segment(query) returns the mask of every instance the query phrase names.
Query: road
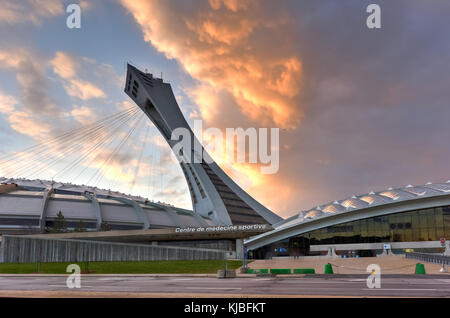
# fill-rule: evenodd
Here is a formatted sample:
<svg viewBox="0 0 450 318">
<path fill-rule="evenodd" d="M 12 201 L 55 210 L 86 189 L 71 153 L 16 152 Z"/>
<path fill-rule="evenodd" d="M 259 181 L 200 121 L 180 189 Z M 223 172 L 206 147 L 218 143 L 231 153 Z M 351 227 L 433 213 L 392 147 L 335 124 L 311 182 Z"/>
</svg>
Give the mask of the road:
<svg viewBox="0 0 450 318">
<path fill-rule="evenodd" d="M 33 296 L 52 297 L 88 295 L 99 295 L 103 297 L 113 296 L 120 297 L 141 296 L 182 297 L 257 297 L 275 296 L 277 297 L 290 296 L 346 296 L 365 297 L 370 296 L 431 297 L 450 297 L 450 279 L 445 276 L 423 276 L 403 275 L 381 278 L 381 289 L 369 289 L 366 285 L 366 279 L 360 276 L 342 277 L 335 275 L 331 277 L 306 277 L 298 278 L 276 277 L 220 279 L 209 277 L 165 277 L 133 276 L 121 276 L 81 275 L 81 288 L 68 289 L 66 285 L 67 276 L 27 276 L 0 276 L 0 296 L 7 297 Z"/>
</svg>

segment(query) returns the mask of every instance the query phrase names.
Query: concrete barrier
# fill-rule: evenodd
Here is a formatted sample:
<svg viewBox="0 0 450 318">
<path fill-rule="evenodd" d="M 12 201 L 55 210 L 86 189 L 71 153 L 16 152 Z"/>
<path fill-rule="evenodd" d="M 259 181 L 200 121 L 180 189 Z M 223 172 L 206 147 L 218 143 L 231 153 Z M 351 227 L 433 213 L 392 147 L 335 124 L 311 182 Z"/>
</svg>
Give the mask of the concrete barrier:
<svg viewBox="0 0 450 318">
<path fill-rule="evenodd" d="M 311 268 L 303 268 L 299 269 L 293 269 L 293 274 L 315 274 L 315 269 Z"/>
<path fill-rule="evenodd" d="M 4 235 L 2 244 L 3 254 L 3 262 L 8 263 L 58 262 L 106 261 L 137 261 L 160 260 L 217 260 L 225 259 L 226 252 L 219 250 L 166 246 L 158 246 L 139 244 L 134 244 L 103 242 L 64 239 L 42 238 L 34 238 L 22 236 L 14 236 Z"/>
<path fill-rule="evenodd" d="M 291 274 L 291 269 L 272 269 L 271 267 L 270 272 L 270 274 Z"/>
<path fill-rule="evenodd" d="M 236 271 L 234 270 L 218 270 L 217 277 L 218 278 L 236 278 Z"/>
<path fill-rule="evenodd" d="M 249 268 L 247 272 L 249 274 L 259 274 L 257 273 L 268 274 L 269 272 L 269 270 L 267 269 L 253 269 Z"/>
</svg>

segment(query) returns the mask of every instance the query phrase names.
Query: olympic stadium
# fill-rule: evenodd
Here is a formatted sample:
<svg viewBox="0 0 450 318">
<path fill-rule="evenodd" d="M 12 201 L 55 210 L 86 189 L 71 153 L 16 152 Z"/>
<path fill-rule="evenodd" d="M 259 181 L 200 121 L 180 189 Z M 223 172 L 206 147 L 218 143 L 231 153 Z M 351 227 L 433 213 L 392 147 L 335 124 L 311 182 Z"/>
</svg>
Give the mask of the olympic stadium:
<svg viewBox="0 0 450 318">
<path fill-rule="evenodd" d="M 67 222 L 68 230 L 74 229 L 82 221 L 86 230 L 100 230 L 102 225 L 107 224 L 111 230 L 129 230 L 150 228 L 159 228 L 197 226 L 207 226 L 215 224 L 209 219 L 195 214 L 191 211 L 174 207 L 164 203 L 151 202 L 144 198 L 131 196 L 116 192 L 84 186 L 59 183 L 49 181 L 0 178 L 0 229 L 1 233 L 22 234 L 29 234 L 43 231 L 52 225 L 58 213 L 61 212 Z"/>
<path fill-rule="evenodd" d="M 330 202 L 284 219 L 257 201 L 231 179 L 215 162 L 195 161 L 198 149 L 195 145 L 200 144 L 180 110 L 170 85 L 162 80 L 129 64 L 127 70 L 125 92 L 152 122 L 173 150 L 174 141 L 171 137 L 174 130 L 183 126 L 192 133 L 191 151 L 184 152 L 179 163 L 187 184 L 192 202 L 192 211 L 159 202 L 94 187 L 49 181 L 12 178 L 0 178 L 0 234 L 25 234 L 40 233 L 40 239 L 44 236 L 55 238 L 54 234 L 44 234 L 61 213 L 67 222 L 68 230 L 73 230 L 82 222 L 85 232 L 76 234 L 62 233 L 64 239 L 83 238 L 120 241 L 126 239 L 130 242 L 130 232 L 134 233 L 132 238 L 134 242 L 158 244 L 158 237 L 152 231 L 166 229 L 163 241 L 178 240 L 175 244 L 194 247 L 203 246 L 200 240 L 220 240 L 228 250 L 233 249 L 237 258 L 243 257 L 246 250 L 252 258 L 263 259 L 277 257 L 318 256 L 322 255 L 335 256 L 352 253 L 362 257 L 413 251 L 424 252 L 442 252 L 441 238 L 450 237 L 450 181 L 416 186 L 411 185 L 368 193 Z M 234 229 L 233 233 L 206 236 L 194 228 L 218 227 L 229 226 Z M 261 224 L 261 232 L 239 231 L 238 226 L 250 227 Z M 177 237 L 175 228 L 193 228 L 188 233 Z"/>
<path fill-rule="evenodd" d="M 408 250 L 437 252 L 440 248 L 440 238 L 450 237 L 450 180 L 445 183 L 428 184 L 421 186 L 410 186 L 373 192 L 327 203 L 302 212 L 272 225 L 273 229 L 265 233 L 251 237 L 244 242 L 254 258 L 267 258 L 289 256 L 340 254 L 354 250 L 361 256 L 373 256 L 385 252 L 383 247 L 387 242 L 396 253 L 403 253 Z M 62 212 L 67 222 L 69 231 L 74 229 L 82 220 L 87 231 L 99 231 L 102 224 L 108 224 L 111 230 L 159 229 L 166 228 L 213 226 L 218 224 L 206 216 L 201 216 L 189 210 L 177 208 L 161 202 L 152 202 L 142 198 L 90 187 L 37 180 L 11 179 L 1 178 L 0 183 L 0 230 L 2 234 L 25 234 L 38 233 L 53 224 L 58 212 Z M 191 238 L 196 239 L 194 232 Z"/>
</svg>

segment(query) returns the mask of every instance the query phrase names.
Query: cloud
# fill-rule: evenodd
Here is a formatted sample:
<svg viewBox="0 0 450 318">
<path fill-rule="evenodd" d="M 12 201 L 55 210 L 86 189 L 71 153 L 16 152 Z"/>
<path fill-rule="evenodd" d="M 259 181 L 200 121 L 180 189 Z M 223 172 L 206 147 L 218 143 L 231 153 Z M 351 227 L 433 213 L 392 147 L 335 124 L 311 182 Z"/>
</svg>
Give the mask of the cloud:
<svg viewBox="0 0 450 318">
<path fill-rule="evenodd" d="M 290 30 L 291 20 L 288 12 L 273 4 L 266 5 L 259 2 L 241 1 L 199 1 L 187 4 L 175 4 L 168 1 L 143 1 L 121 0 L 122 4 L 131 12 L 142 29 L 145 39 L 169 58 L 175 58 L 191 76 L 203 84 L 197 88 L 202 91 L 206 85 L 216 90 L 224 90 L 233 97 L 241 113 L 253 121 L 261 121 L 271 123 L 289 129 L 294 128 L 299 124 L 302 114 L 298 98 L 302 76 L 302 63 L 291 45 L 296 39 Z M 206 110 L 208 99 L 197 98 L 200 108 Z M 275 40 L 269 41 L 263 40 L 269 38 Z M 197 96 L 203 96 L 200 91 Z"/>
<path fill-rule="evenodd" d="M 129 109 L 133 107 L 136 107 L 136 105 L 131 103 L 129 100 L 126 100 L 121 102 L 115 103 L 115 106 L 118 111 L 124 111 Z"/>
<path fill-rule="evenodd" d="M 53 59 L 48 63 L 52 66 L 54 73 L 58 75 L 63 81 L 63 85 L 68 95 L 79 98 L 83 100 L 87 100 L 95 98 L 106 98 L 106 95 L 104 91 L 94 84 L 88 81 L 83 80 L 79 78 L 78 73 L 80 72 L 81 62 L 86 60 L 76 58 L 64 52 L 58 51 Z M 87 63 L 91 64 L 91 60 Z"/>
<path fill-rule="evenodd" d="M 383 28 L 374 32 L 365 27 L 366 3 L 345 0 L 338 5 L 328 1 L 226 1 L 216 0 L 188 2 L 120 0 L 124 7 L 131 13 L 143 32 L 144 39 L 169 58 L 175 59 L 198 84 L 187 88 L 186 95 L 199 106 L 191 115 L 205 119 L 205 127 L 225 128 L 230 126 L 253 127 L 275 125 L 288 130 L 281 130 L 280 169 L 276 176 L 260 176 L 252 172 L 257 166 L 230 164 L 238 173 L 235 179 L 256 198 L 286 216 L 322 203 L 391 186 L 438 181 L 449 171 L 448 164 L 450 131 L 446 122 L 450 111 L 448 106 L 450 74 L 447 69 L 450 46 L 436 30 L 447 30 L 449 2 L 438 0 L 428 7 L 420 1 L 383 1 Z"/>
<path fill-rule="evenodd" d="M 100 63 L 102 64 L 97 65 L 93 70 L 94 75 L 98 78 L 100 78 L 109 83 L 123 90 L 123 86 L 125 82 L 125 73 L 121 75 L 119 75 L 116 71 L 113 66 L 105 63 Z"/>
<path fill-rule="evenodd" d="M 232 164 L 234 165 L 226 164 L 221 165 L 225 172 L 235 180 L 238 180 L 238 184 L 253 196 L 258 199 L 261 203 L 274 211 L 284 211 L 289 208 L 298 189 L 295 186 L 291 181 L 279 175 L 273 174 L 261 174 L 260 169 L 260 165 L 254 164 L 255 165 L 234 163 Z M 276 192 L 276 196 L 272 195 Z"/>
<path fill-rule="evenodd" d="M 91 107 L 86 106 L 82 106 L 78 107 L 76 106 L 71 110 L 71 114 L 76 121 L 84 125 L 87 125 L 92 123 L 96 121 L 96 117 L 97 117 L 94 113 Z"/>
<path fill-rule="evenodd" d="M 142 30 L 145 39 L 169 58 L 176 59 L 186 72 L 200 83 L 187 88 L 186 93 L 198 106 L 199 113 L 204 121 L 204 128 L 248 127 L 275 126 L 291 130 L 299 126 L 303 115 L 303 109 L 300 99 L 303 80 L 303 64 L 294 45 L 296 41 L 292 16 L 280 5 L 268 2 L 234 1 L 200 1 L 175 4 L 169 1 L 141 1 L 121 0 L 122 4 L 130 11 Z M 295 183 L 281 176 L 260 176 L 258 165 L 236 164 L 226 158 L 218 158 L 224 168 L 232 166 L 237 173 L 233 174 L 246 190 L 267 205 L 277 210 L 288 208 L 289 196 L 295 188 Z M 281 195 L 274 198 L 271 194 L 274 190 Z M 192 116 L 199 117 L 195 108 Z"/>
<path fill-rule="evenodd" d="M 35 138 L 46 137 L 50 130 L 49 125 L 41 122 L 36 121 L 34 117 L 30 113 L 18 110 L 17 106 L 18 102 L 13 96 L 9 96 L 4 94 L 0 92 L 0 113 L 3 114 L 10 124 L 11 128 L 20 133 L 26 135 L 28 135 Z"/>
<path fill-rule="evenodd" d="M 58 110 L 53 99 L 49 96 L 47 83 L 47 79 L 44 73 L 45 71 L 43 59 L 32 52 L 19 47 L 18 49 L 0 49 L 0 68 L 5 68 L 14 71 L 23 95 L 22 98 L 22 106 L 23 108 L 31 111 L 38 112 L 58 114 Z"/>
<path fill-rule="evenodd" d="M 7 114 L 12 113 L 15 109 L 15 105 L 19 103 L 18 102 L 15 97 L 11 96 L 4 95 L 3 93 L 0 93 L 0 113 Z"/>
<path fill-rule="evenodd" d="M 76 76 L 76 70 L 79 66 L 79 63 L 76 62 L 74 58 L 71 57 L 67 54 L 59 51 L 55 53 L 55 57 L 50 61 L 50 65 L 53 67 L 53 71 L 62 78 L 67 79 L 68 79 L 72 78 Z"/>
<path fill-rule="evenodd" d="M 50 59 L 41 56 L 30 50 L 23 48 L 0 48 L 0 68 L 14 73 L 21 92 L 20 100 L 16 98 L 17 104 L 15 112 L 7 117 L 13 129 L 19 132 L 33 137 L 38 140 L 51 130 L 56 132 L 68 122 L 54 121 L 58 118 L 61 119 L 66 118 L 69 113 L 75 120 L 83 124 L 94 121 L 97 116 L 85 105 L 81 107 L 76 106 L 68 112 L 62 107 L 56 103 L 50 94 L 49 79 L 45 73 L 50 66 L 55 73 L 61 79 L 63 87 L 68 95 L 83 100 L 89 100 L 95 98 L 106 98 L 106 93 L 94 84 L 81 78 L 79 74 L 87 76 L 93 72 L 99 77 L 105 75 L 101 70 L 108 68 L 107 76 L 112 76 L 114 72 L 103 64 L 99 66 L 95 61 L 90 61 L 88 68 L 84 59 L 72 56 L 63 52 L 56 52 L 54 57 Z M 87 68 L 91 72 L 85 74 Z"/>
<path fill-rule="evenodd" d="M 0 70 L 5 72 L 13 82 L 17 79 L 19 94 L 0 93 L 0 114 L 3 122 L 8 122 L 3 127 L 6 133 L 12 131 L 34 138 L 36 143 L 45 142 L 39 146 L 40 153 L 33 152 L 8 154 L 13 159 L 1 173 L 17 177 L 44 178 L 76 182 L 81 180 L 86 182 L 99 168 L 104 176 L 99 183 L 125 192 L 130 190 L 134 182 L 134 193 L 148 193 L 147 189 L 152 189 L 152 194 L 159 192 L 162 187 L 149 186 L 148 176 L 161 180 L 168 178 L 171 185 L 178 179 L 172 176 L 174 168 L 173 162 L 169 164 L 166 156 L 159 156 L 159 146 L 154 145 L 153 141 L 162 147 L 163 143 L 155 138 L 147 138 L 153 145 L 146 144 L 153 148 L 152 161 L 142 160 L 139 164 L 137 153 L 140 149 L 142 136 L 136 133 L 127 142 L 121 152 L 115 154 L 109 162 L 105 162 L 112 154 L 113 150 L 126 134 L 120 131 L 102 130 L 87 138 L 85 133 L 67 142 L 46 143 L 48 137 L 59 136 L 72 130 L 73 126 L 79 127 L 82 133 L 84 127 L 105 116 L 102 110 L 115 112 L 114 105 L 120 110 L 136 107 L 128 101 L 118 102 L 106 100 L 84 102 L 68 100 L 67 104 L 54 102 L 51 93 L 55 94 L 62 93 L 59 98 L 70 96 L 83 100 L 106 97 L 102 87 L 109 88 L 108 84 L 115 85 L 114 89 L 122 84 L 122 79 L 110 64 L 100 63 L 89 57 L 76 56 L 62 51 L 56 51 L 48 57 L 38 55 L 31 50 L 23 48 L 9 48 L 3 45 L 0 49 Z M 49 79 L 55 87 L 60 83 L 64 90 L 48 90 Z M 185 192 L 182 197 L 175 197 L 170 202 L 180 202 L 187 197 Z M 138 163 L 140 167 L 136 182 L 134 176 Z M 96 85 L 97 79 L 101 80 L 101 87 Z M 123 128 L 130 129 L 133 123 Z M 16 151 L 23 147 L 17 144 Z"/>
<path fill-rule="evenodd" d="M 168 57 L 174 59 L 193 80 L 183 81 L 175 93 L 184 97 L 180 104 L 185 111 L 194 101 L 199 107 L 189 108 L 188 116 L 205 119 L 204 128 L 279 126 L 281 130 L 280 170 L 276 176 L 258 176 L 259 165 L 233 165 L 224 169 L 257 199 L 285 216 L 330 201 L 391 186 L 439 181 L 450 173 L 447 159 L 450 155 L 448 120 L 450 113 L 448 84 L 450 80 L 449 64 L 450 42 L 444 40 L 441 30 L 447 30 L 450 1 L 435 0 L 432 7 L 416 0 L 383 1 L 383 28 L 375 32 L 365 27 L 367 1 L 342 0 L 339 4 L 329 1 L 224 1 L 220 0 L 176 1 L 121 1 L 123 5 L 137 22 L 147 42 Z M 0 115 L 8 122 L 1 129 L 10 128 L 41 141 L 43 135 L 58 135 L 57 130 L 65 131 L 65 123 L 87 120 L 87 106 L 100 116 L 101 110 L 133 106 L 128 102 L 99 97 L 113 83 L 117 88 L 124 83 L 111 66 L 95 60 L 93 55 L 83 57 L 64 52 L 49 39 L 46 50 L 60 50 L 45 58 L 29 49 L 12 48 L 11 43 L 29 45 L 27 29 L 64 14 L 63 1 L 46 1 L 40 8 L 34 8 L 39 1 L 26 0 L 22 1 L 4 0 L 0 8 L 0 26 L 3 31 L 3 44 L 0 49 L 0 69 L 4 77 L 0 102 Z M 149 174 L 161 179 L 178 166 L 171 163 L 168 151 L 161 154 L 163 165 L 148 168 Z M 104 2 L 89 1 L 89 10 L 117 10 L 115 6 L 104 7 Z M 94 28 L 79 44 L 86 44 L 103 32 Z M 146 153 L 142 162 L 159 161 L 160 156 Z M 32 34 L 45 39 L 46 28 L 34 28 Z M 126 180 L 135 172 L 131 169 L 122 171 Z M 120 48 L 116 57 L 128 54 L 126 48 Z M 136 183 L 136 189 L 145 188 L 143 179 Z M 69 91 L 74 100 L 70 101 L 62 89 Z M 154 141 L 164 149 L 166 142 Z M 117 21 L 125 27 L 129 20 Z M 153 193 L 160 192 L 156 187 L 150 187 Z M 88 150 L 88 142 L 80 149 Z M 175 193 L 171 200 L 178 201 Z"/>
<path fill-rule="evenodd" d="M 77 79 L 71 79 L 69 82 L 64 84 L 64 87 L 68 95 L 79 98 L 83 100 L 88 100 L 94 98 L 106 98 L 106 94 L 102 90 L 92 83 L 90 82 Z"/>
<path fill-rule="evenodd" d="M 79 4 L 82 10 L 86 10 L 91 9 L 94 4 L 93 2 L 85 0 L 83 0 L 79 2 Z"/>
<path fill-rule="evenodd" d="M 8 119 L 13 129 L 22 134 L 28 135 L 35 138 L 43 138 L 48 137 L 48 134 L 51 130 L 49 125 L 45 123 L 38 122 L 31 116 L 27 113 L 22 111 L 14 111 L 8 115 Z"/>
<path fill-rule="evenodd" d="M 48 81 L 45 75 L 45 62 L 41 57 L 29 50 L 21 48 L 4 48 L 0 50 L 0 68 L 14 73 L 21 92 L 21 96 L 20 100 L 14 97 L 2 97 L 2 111 L 1 111 L 10 124 L 11 128 L 20 133 L 38 139 L 45 137 L 50 132 L 49 117 L 52 117 L 52 122 L 57 117 L 61 115 L 61 110 L 57 108 L 55 103 L 48 91 Z"/>
<path fill-rule="evenodd" d="M 178 200 L 180 196 L 186 195 L 186 193 L 187 191 L 183 189 L 183 190 L 170 189 L 166 189 L 156 193 L 156 196 L 162 198 L 168 202 L 174 202 L 174 200 Z"/>
<path fill-rule="evenodd" d="M 27 0 L 23 1 L 9 0 L 3 0 L 0 6 L 0 23 L 17 24 L 23 24 L 31 22 L 36 25 L 40 25 L 43 19 L 64 14 L 64 8 L 61 0 Z"/>
<path fill-rule="evenodd" d="M 21 49 L 17 50 L 13 53 L 12 50 L 9 50 L 4 49 L 0 50 L 0 61 L 3 68 L 10 68 L 17 69 L 20 65 L 27 53 L 25 50 Z"/>
<path fill-rule="evenodd" d="M 437 1 L 425 8 L 422 1 L 411 1 L 383 2 L 383 26 L 379 33 L 365 28 L 365 15 L 360 15 L 368 4 L 343 0 L 338 6 L 322 1 L 298 1 L 291 7 L 297 18 L 297 50 L 301 52 L 303 67 L 302 97 L 304 108 L 304 121 L 295 131 L 281 132 L 280 139 L 283 145 L 280 155 L 280 170 L 277 178 L 293 185 L 295 199 L 290 198 L 286 208 L 282 213 L 287 216 L 297 211 L 351 196 L 408 184 L 424 184 L 428 181 L 438 182 L 450 172 L 446 159 L 450 154 L 450 150 L 445 143 L 450 137 L 450 131 L 445 121 L 450 115 L 448 104 L 450 76 L 447 68 L 450 46 L 436 30 L 445 30 L 447 23 L 448 1 Z"/>
</svg>

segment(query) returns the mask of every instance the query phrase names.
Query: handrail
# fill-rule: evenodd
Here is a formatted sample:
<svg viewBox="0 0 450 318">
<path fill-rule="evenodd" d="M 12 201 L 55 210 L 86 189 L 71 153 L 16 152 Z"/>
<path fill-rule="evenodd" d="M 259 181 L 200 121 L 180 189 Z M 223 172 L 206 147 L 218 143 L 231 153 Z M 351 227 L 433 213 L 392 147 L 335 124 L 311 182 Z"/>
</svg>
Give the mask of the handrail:
<svg viewBox="0 0 450 318">
<path fill-rule="evenodd" d="M 450 265 L 450 256 L 446 256 L 434 254 L 421 253 L 413 252 L 408 252 L 410 253 L 405 253 L 405 258 L 419 260 L 425 262 L 439 264 Z"/>
</svg>

